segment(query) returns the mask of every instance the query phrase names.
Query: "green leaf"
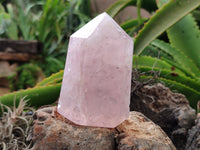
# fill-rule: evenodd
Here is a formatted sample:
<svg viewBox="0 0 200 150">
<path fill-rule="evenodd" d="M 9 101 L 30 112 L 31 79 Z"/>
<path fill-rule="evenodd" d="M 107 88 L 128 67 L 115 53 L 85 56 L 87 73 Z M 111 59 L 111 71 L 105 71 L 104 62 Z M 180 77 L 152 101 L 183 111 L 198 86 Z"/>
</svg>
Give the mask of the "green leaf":
<svg viewBox="0 0 200 150">
<path fill-rule="evenodd" d="M 137 19 L 132 19 L 134 20 L 129 20 L 120 25 L 123 29 L 127 32 L 131 30 L 139 25 L 139 20 Z M 148 20 L 146 18 L 142 18 L 141 21 L 141 23 L 143 23 Z"/>
<path fill-rule="evenodd" d="M 153 46 L 154 45 L 149 44 L 142 52 L 140 55 L 141 57 L 141 55 L 145 56 L 143 55 L 154 57 L 164 58 L 168 59 L 172 59 L 174 57 L 172 57 L 166 53 L 162 51 L 157 47 Z"/>
<path fill-rule="evenodd" d="M 106 11 L 111 17 L 115 17 L 118 13 L 126 7 L 129 6 L 136 6 L 137 2 L 137 0 L 119 0 L 117 1 L 110 6 Z M 142 3 L 142 8 L 143 8 L 150 12 L 154 11 L 157 7 L 155 1 L 156 0 L 143 0 Z"/>
<path fill-rule="evenodd" d="M 9 14 L 11 18 L 11 20 L 7 28 L 6 33 L 7 37 L 10 39 L 17 40 L 18 38 L 18 28 L 16 23 L 14 19 L 13 20 L 14 16 L 14 10 L 13 5 L 9 4 L 7 4 L 6 7 Z"/>
<path fill-rule="evenodd" d="M 170 2 L 165 5 L 157 11 L 153 17 L 147 22 L 141 31 L 137 36 L 135 40 L 135 44 L 134 46 L 135 50 L 134 51 L 136 55 L 140 54 L 145 47 L 153 40 L 159 35 L 171 26 L 178 21 L 187 14 L 194 9 L 200 5 L 200 0 L 170 0 Z"/>
<path fill-rule="evenodd" d="M 9 39 L 16 40 L 18 39 L 18 30 L 17 26 L 15 22 L 11 22 L 8 26 L 6 31 L 6 35 L 7 35 Z"/>
<path fill-rule="evenodd" d="M 162 5 L 164 5 L 170 1 L 171 0 L 157 0 L 156 3 L 159 9 L 160 8 L 164 6 Z"/>
<path fill-rule="evenodd" d="M 57 83 L 58 79 L 59 80 L 61 84 L 63 76 L 64 73 L 64 70 L 62 70 L 58 72 L 54 74 L 53 74 L 47 78 L 46 78 L 37 84 L 35 87 L 44 86 L 45 86 Z M 61 82 L 60 80 L 61 78 Z"/>
<path fill-rule="evenodd" d="M 182 84 L 186 85 L 193 89 L 197 89 L 195 90 L 200 91 L 200 82 L 196 80 L 182 74 L 179 74 L 176 70 L 176 68 L 173 69 L 175 70 L 162 69 L 161 71 L 159 68 L 155 67 L 154 66 L 153 71 L 160 71 L 159 76 L 159 77 L 174 81 L 175 81 Z M 138 64 L 137 69 L 138 69 L 142 72 L 147 72 L 152 70 L 152 68 L 147 66 L 139 66 Z"/>
<path fill-rule="evenodd" d="M 181 65 L 174 61 L 173 60 L 162 57 L 161 60 L 162 60 L 171 65 L 172 66 L 173 66 L 178 69 L 182 71 L 183 73 L 189 77 L 192 77 L 190 78 L 194 79 L 198 80 L 198 76 L 195 75 L 195 74 L 184 67 L 181 66 Z"/>
<path fill-rule="evenodd" d="M 161 51 L 163 51 L 168 54 L 172 56 L 175 61 L 183 68 L 187 69 L 189 71 L 187 72 L 192 72 L 198 76 L 200 75 L 200 71 L 199 69 L 192 60 L 193 59 L 188 58 L 187 55 L 186 55 L 181 51 L 177 49 L 162 41 L 158 40 L 155 40 L 151 42 L 152 45 L 157 47 L 160 48 Z"/>
<path fill-rule="evenodd" d="M 5 13 L 5 10 L 2 4 L 0 2 L 0 13 L 3 13 L 1 12 Z"/>
<path fill-rule="evenodd" d="M 17 105 L 21 99 L 22 98 L 26 96 L 26 99 L 29 99 L 28 104 L 30 104 L 32 106 L 39 106 L 46 105 L 50 104 L 54 102 L 58 99 L 60 91 L 61 85 L 62 84 L 56 84 L 54 85 L 44 86 L 32 88 L 24 90 L 22 90 L 15 92 L 4 95 L 0 97 L 0 103 L 1 103 L 8 106 L 12 106 L 15 99 L 16 103 Z"/>
<path fill-rule="evenodd" d="M 144 66 L 151 67 L 153 71 L 153 68 L 158 68 L 162 70 L 162 69 L 173 70 L 174 68 L 175 67 L 171 65 L 164 61 L 157 58 L 152 57 L 148 56 L 135 56 L 134 54 L 133 59 L 133 68 L 137 68 L 137 66 Z M 183 74 L 184 76 L 184 74 L 181 70 L 177 69 L 176 68 L 176 72 L 180 74 Z"/>
<path fill-rule="evenodd" d="M 200 31 L 192 15 L 187 15 L 178 22 L 168 29 L 167 32 L 170 42 L 175 48 L 181 51 L 200 68 Z M 200 71 L 199 69 L 197 70 L 195 70 L 194 73 L 199 75 L 200 75 Z M 195 66 L 191 66 L 191 68 L 193 67 Z M 185 63 L 183 62 L 182 62 L 183 64 Z M 197 73 L 196 71 L 197 71 L 199 72 Z"/>
<path fill-rule="evenodd" d="M 5 33 L 7 29 L 7 27 L 9 24 L 11 20 L 10 21 L 11 17 L 8 13 L 6 13 L 4 8 L 0 3 L 0 35 Z"/>
<path fill-rule="evenodd" d="M 10 16 L 8 14 L 4 13 L 0 13 L 0 34 L 2 34 L 6 32 L 10 22 Z"/>
<path fill-rule="evenodd" d="M 135 5 L 137 1 L 138 0 L 119 0 L 117 1 L 108 8 L 106 12 L 112 17 L 115 17 L 122 9 L 123 11 L 123 7 L 124 9 L 125 7 L 130 5 L 134 3 Z"/>
</svg>

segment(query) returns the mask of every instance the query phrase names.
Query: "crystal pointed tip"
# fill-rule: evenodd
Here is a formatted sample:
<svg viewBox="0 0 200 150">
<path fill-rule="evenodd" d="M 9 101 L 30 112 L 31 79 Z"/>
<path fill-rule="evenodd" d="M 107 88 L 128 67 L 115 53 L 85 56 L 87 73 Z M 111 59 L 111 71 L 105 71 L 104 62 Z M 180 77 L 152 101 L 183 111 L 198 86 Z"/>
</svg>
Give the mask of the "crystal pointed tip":
<svg viewBox="0 0 200 150">
<path fill-rule="evenodd" d="M 105 12 L 101 14 L 96 17 L 81 28 L 73 34 L 72 33 L 71 37 L 86 38 L 90 36 L 99 24 L 103 19 L 105 17 L 109 17 L 107 16 L 111 17 L 106 13 Z"/>
</svg>

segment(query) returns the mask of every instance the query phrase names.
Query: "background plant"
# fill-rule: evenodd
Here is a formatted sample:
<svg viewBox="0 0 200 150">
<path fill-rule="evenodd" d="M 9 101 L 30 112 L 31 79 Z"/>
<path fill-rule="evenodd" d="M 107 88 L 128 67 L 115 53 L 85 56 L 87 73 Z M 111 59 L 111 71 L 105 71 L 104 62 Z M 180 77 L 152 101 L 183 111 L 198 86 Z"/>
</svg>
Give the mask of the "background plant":
<svg viewBox="0 0 200 150">
<path fill-rule="evenodd" d="M 8 3 L 4 3 L 5 9 L 1 4 L 0 11 L 0 19 L 2 23 L 0 25 L 0 37 L 5 38 L 13 39 L 34 40 L 38 40 L 43 43 L 43 51 L 39 60 L 33 63 L 35 63 L 42 68 L 47 76 L 54 72 L 58 72 L 59 70 L 64 68 L 68 39 L 70 34 L 79 28 L 90 20 L 89 13 L 90 15 L 90 9 L 85 9 L 89 7 L 89 0 L 83 0 L 85 1 L 77 0 L 73 1 L 63 0 L 40 0 L 36 1 L 30 0 L 14 0 Z"/>
<path fill-rule="evenodd" d="M 32 87 L 36 85 L 44 76 L 42 72 L 41 67 L 40 69 L 37 65 L 30 63 L 26 64 L 24 64 L 20 66 L 17 68 L 16 73 L 13 74 L 8 77 L 9 83 L 9 87 L 11 91 L 16 91 L 20 89 L 24 89 Z"/>
<path fill-rule="evenodd" d="M 6 106 L 1 104 L 0 106 L 1 110 L 0 115 L 1 113 L 0 120 L 1 120 L 0 123 L 0 149 L 5 150 L 27 149 L 31 148 L 31 141 L 28 137 L 32 122 L 32 118 L 34 111 L 34 109 L 26 106 L 26 100 L 22 99 L 21 100 L 17 108 L 14 103 L 14 107 L 10 108 Z"/>
<path fill-rule="evenodd" d="M 136 32 L 138 32 L 135 38 L 134 53 L 141 56 L 134 56 L 133 67 L 136 67 L 142 71 L 149 71 L 151 70 L 160 71 L 160 75 L 159 80 L 164 83 L 172 89 L 182 93 L 190 100 L 190 104 L 195 108 L 198 101 L 200 97 L 200 89 L 199 74 L 200 76 L 199 65 L 200 61 L 199 56 L 200 51 L 199 48 L 200 41 L 199 37 L 200 33 L 199 28 L 195 20 L 191 14 L 187 15 L 190 11 L 199 6 L 200 2 L 199 0 L 192 1 L 180 0 L 172 1 L 174 0 L 158 0 L 156 1 L 152 0 L 148 1 L 144 0 L 119 0 L 110 7 L 107 12 L 114 16 L 120 12 L 124 7 L 131 5 L 137 5 L 138 13 L 138 18 L 134 20 L 129 20 L 121 25 L 131 36 Z M 156 4 L 159 9 L 154 13 L 150 19 L 141 18 L 140 13 L 140 9 L 141 7 L 152 13 L 152 7 L 148 7 L 147 3 L 152 3 Z M 197 8 L 192 14 L 195 12 L 197 19 L 199 10 Z M 158 35 L 160 40 L 154 40 Z M 151 76 L 145 76 L 142 78 L 151 78 Z M 163 32 L 167 29 L 167 33 Z M 165 33 L 160 37 L 161 33 Z M 137 31 L 141 28 L 140 32 Z M 153 7 L 153 8 L 155 12 L 155 8 Z"/>
</svg>

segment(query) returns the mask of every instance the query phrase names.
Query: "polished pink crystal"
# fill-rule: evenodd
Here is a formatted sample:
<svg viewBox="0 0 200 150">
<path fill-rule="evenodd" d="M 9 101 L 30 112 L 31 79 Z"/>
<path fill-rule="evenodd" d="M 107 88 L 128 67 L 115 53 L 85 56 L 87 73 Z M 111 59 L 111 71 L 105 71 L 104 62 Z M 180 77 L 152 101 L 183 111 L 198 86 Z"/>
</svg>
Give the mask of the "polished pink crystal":
<svg viewBox="0 0 200 150">
<path fill-rule="evenodd" d="M 72 35 L 70 38 L 66 63 L 64 73 L 60 97 L 57 111 L 62 115 L 76 124 L 87 126 L 104 127 L 113 128 L 115 127 L 128 118 L 129 114 L 131 80 L 132 62 L 133 46 L 133 41 L 113 19 L 107 13 L 102 13 Z"/>
</svg>

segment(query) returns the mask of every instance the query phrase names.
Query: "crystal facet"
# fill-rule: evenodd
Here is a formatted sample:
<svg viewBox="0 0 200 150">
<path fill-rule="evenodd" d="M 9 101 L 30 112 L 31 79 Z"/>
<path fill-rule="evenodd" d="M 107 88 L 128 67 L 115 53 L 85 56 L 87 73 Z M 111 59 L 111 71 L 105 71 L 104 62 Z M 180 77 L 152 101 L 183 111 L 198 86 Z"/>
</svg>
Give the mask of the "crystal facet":
<svg viewBox="0 0 200 150">
<path fill-rule="evenodd" d="M 105 13 L 102 13 L 80 29 L 78 31 L 71 35 L 69 43 L 67 58 L 64 73 L 60 97 L 57 111 L 62 115 L 73 122 L 80 125 L 113 128 L 115 127 L 128 118 L 129 114 L 131 80 L 132 62 L 133 46 L 133 41 L 109 15 Z"/>
</svg>

